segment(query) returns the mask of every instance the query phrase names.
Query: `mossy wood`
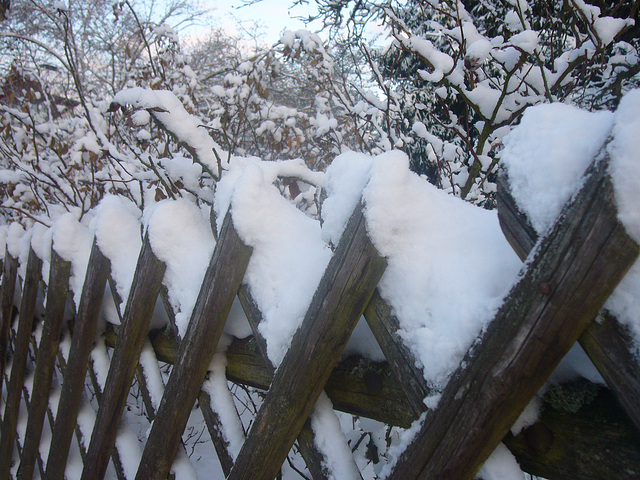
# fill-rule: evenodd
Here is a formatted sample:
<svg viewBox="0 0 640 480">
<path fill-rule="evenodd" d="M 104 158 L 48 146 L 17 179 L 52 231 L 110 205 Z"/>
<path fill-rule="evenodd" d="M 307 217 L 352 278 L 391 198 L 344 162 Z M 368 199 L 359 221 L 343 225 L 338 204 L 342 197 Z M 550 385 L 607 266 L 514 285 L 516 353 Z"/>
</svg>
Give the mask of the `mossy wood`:
<svg viewBox="0 0 640 480">
<path fill-rule="evenodd" d="M 367 234 L 364 215 L 360 204 L 351 217 L 327 267 L 300 327 L 294 335 L 290 347 L 276 372 L 270 388 L 232 470 L 228 478 L 232 480 L 247 479 L 271 479 L 276 476 L 290 449 L 312 410 L 343 350 L 358 320 L 362 314 L 386 266 L 386 261 L 376 250 Z"/>
<path fill-rule="evenodd" d="M 119 336 L 112 357 L 96 420 L 94 425 L 81 480 L 96 480 L 104 478 L 107 468 L 111 451 L 115 443 L 117 432 L 145 340 L 166 267 L 153 253 L 148 236 L 146 234 L 140 252 L 123 317 Z"/>
<path fill-rule="evenodd" d="M 177 358 L 169 379 L 153 425 L 148 438 L 136 476 L 136 480 L 165 480 L 175 456 L 181 437 L 215 351 L 227 317 L 245 272 L 252 250 L 244 244 L 231 225 L 231 215 L 227 214 L 224 220 L 222 230 L 205 276 L 184 338 L 180 343 Z"/>
<path fill-rule="evenodd" d="M 63 480 L 72 435 L 75 427 L 84 389 L 84 384 L 91 352 L 96 336 L 97 325 L 100 314 L 104 292 L 110 269 L 109 261 L 100 251 L 94 240 L 90 256 L 72 335 L 68 359 L 64 373 L 64 378 L 57 410 L 55 423 L 52 434 L 51 446 L 48 456 L 46 471 L 46 480 Z"/>
<path fill-rule="evenodd" d="M 608 310 L 602 310 L 589 325 L 578 341 L 614 393 L 636 427 L 640 430 L 640 363 L 634 351 L 635 343 L 627 327 L 623 326 Z M 524 260 L 532 249 L 538 237 L 525 214 L 520 211 L 513 197 L 507 172 L 502 172 L 498 179 L 498 216 L 502 230 L 517 254 Z"/>
<path fill-rule="evenodd" d="M 20 305 L 20 315 L 14 345 L 14 352 L 11 367 L 11 371 L 7 389 L 7 394 L 2 425 L 2 431 L 0 439 L 0 479 L 8 480 L 10 476 L 10 471 L 21 399 L 29 350 L 29 346 L 34 320 L 39 285 L 41 277 L 42 262 L 31 248 L 28 257 Z"/>
<path fill-rule="evenodd" d="M 15 288 L 17 276 L 18 260 L 10 255 L 8 249 L 6 249 L 3 265 L 2 288 L 2 305 L 0 331 L 0 394 L 1 394 L 4 381 L 4 375 L 9 343 L 9 334 L 13 318 L 14 298 Z"/>
<path fill-rule="evenodd" d="M 69 280 L 71 264 L 60 257 L 53 247 L 51 253 L 51 262 L 43 327 L 41 338 L 37 351 L 37 359 L 34 373 L 32 398 L 28 413 L 28 417 L 21 462 L 17 476 L 21 480 L 31 480 L 39 452 L 40 441 L 48 406 L 49 393 L 51 388 L 55 362 L 63 326 L 63 321 L 69 285 Z"/>
<path fill-rule="evenodd" d="M 628 420 L 626 415 L 617 402 L 612 392 L 602 387 L 593 401 L 582 406 L 578 412 L 573 413 L 546 405 L 538 422 L 525 430 L 515 438 L 509 433 L 503 441 L 510 450 L 515 453 L 519 464 L 524 471 L 552 480 L 606 480 L 610 479 L 629 480 L 640 478 L 640 434 Z"/>
<path fill-rule="evenodd" d="M 613 187 L 607 173 L 607 158 L 602 158 L 589 168 L 582 187 L 574 200 L 565 207 L 549 234 L 538 243 L 523 272 L 489 325 L 471 349 L 444 389 L 437 407 L 428 413 L 420 430 L 400 457 L 390 477 L 396 479 L 419 478 L 461 480 L 470 479 L 502 439 L 521 412 L 540 388 L 558 363 L 576 341 L 638 256 L 638 247 L 618 221 L 613 196 Z"/>
</svg>

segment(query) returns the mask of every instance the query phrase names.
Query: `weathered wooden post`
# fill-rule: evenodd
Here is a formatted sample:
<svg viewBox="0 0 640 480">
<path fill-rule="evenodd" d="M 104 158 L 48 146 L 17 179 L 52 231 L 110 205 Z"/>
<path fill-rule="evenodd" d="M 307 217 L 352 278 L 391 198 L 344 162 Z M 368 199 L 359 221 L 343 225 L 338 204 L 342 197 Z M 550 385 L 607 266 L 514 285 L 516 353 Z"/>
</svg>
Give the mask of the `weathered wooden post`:
<svg viewBox="0 0 640 480">
<path fill-rule="evenodd" d="M 634 352 L 634 342 L 628 330 L 608 311 L 602 310 L 586 329 L 578 341 L 614 393 L 636 427 L 640 432 L 640 363 Z M 509 180 L 506 172 L 502 172 L 498 180 L 498 217 L 505 236 L 520 258 L 524 260 L 532 249 L 538 239 L 538 235 L 526 215 L 519 210 L 511 192 Z"/>
<path fill-rule="evenodd" d="M 41 276 L 42 262 L 31 248 L 28 258 L 20 308 L 19 323 L 14 345 L 14 353 L 10 377 L 7 392 L 7 397 L 2 427 L 2 434 L 0 440 L 0 479 L 4 480 L 9 478 L 18 417 L 29 349 L 29 343 L 32 332 L 38 291 Z"/>
<path fill-rule="evenodd" d="M 0 322 L 0 393 L 1 393 L 4 380 L 4 374 L 9 342 L 9 335 L 12 322 L 13 306 L 18 263 L 17 259 L 12 256 L 7 248 L 6 248 L 3 266 L 2 287 L 2 308 Z"/>
<path fill-rule="evenodd" d="M 46 480 L 62 480 L 64 476 L 70 445 L 82 399 L 85 379 L 89 363 L 90 354 L 94 344 L 98 321 L 110 266 L 108 259 L 102 254 L 94 240 L 90 256 L 82 292 L 74 325 L 70 349 L 52 435 L 51 446 L 48 456 L 45 476 Z"/>
<path fill-rule="evenodd" d="M 120 331 L 111 362 L 98 413 L 92 434 L 81 478 L 95 480 L 104 478 L 126 401 L 145 340 L 166 267 L 154 256 L 147 234 L 142 246 L 125 310 Z"/>
<path fill-rule="evenodd" d="M 436 408 L 428 412 L 420 430 L 398 460 L 389 479 L 419 478 L 459 480 L 470 478 L 492 452 L 521 412 L 585 329 L 637 257 L 639 249 L 618 220 L 611 181 L 607 173 L 607 159 L 600 158 L 588 170 L 582 187 L 575 197 L 563 210 L 550 233 L 538 243 L 522 274 L 482 336 L 473 346 L 445 388 Z"/>
<path fill-rule="evenodd" d="M 245 271 L 251 254 L 251 249 L 244 244 L 231 227 L 231 214 L 228 213 L 224 221 L 221 234 L 204 279 L 186 334 L 180 345 L 177 359 L 168 382 L 145 448 L 136 477 L 137 480 L 165 480 L 175 456 L 183 432 L 203 381 L 208 367 L 214 354 L 227 317 Z"/>
<path fill-rule="evenodd" d="M 350 220 L 327 267 L 300 327 L 293 337 L 291 345 L 275 375 L 271 387 L 231 472 L 228 478 L 232 480 L 247 479 L 271 479 L 275 477 L 315 404 L 386 267 L 386 260 L 378 254 L 367 234 L 364 215 L 360 204 Z"/>
<path fill-rule="evenodd" d="M 21 462 L 18 472 L 18 478 L 22 480 L 28 480 L 32 478 L 38 452 L 45 414 L 48 408 L 48 402 L 57 351 L 63 326 L 63 320 L 69 285 L 70 263 L 62 259 L 52 246 L 51 253 L 51 263 L 43 329 L 38 351 L 33 383 L 32 396 L 26 430 Z"/>
</svg>

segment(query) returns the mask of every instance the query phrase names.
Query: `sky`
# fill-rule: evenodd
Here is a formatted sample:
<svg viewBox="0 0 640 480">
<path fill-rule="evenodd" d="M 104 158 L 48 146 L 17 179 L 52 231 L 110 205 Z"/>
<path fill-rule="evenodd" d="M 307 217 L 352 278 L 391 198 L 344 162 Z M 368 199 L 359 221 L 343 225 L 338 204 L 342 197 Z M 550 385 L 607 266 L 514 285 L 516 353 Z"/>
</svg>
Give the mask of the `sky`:
<svg viewBox="0 0 640 480">
<path fill-rule="evenodd" d="M 280 38 L 280 34 L 284 29 L 295 30 L 302 28 L 308 28 L 313 30 L 313 27 L 305 27 L 304 23 L 295 17 L 309 16 L 315 12 L 314 2 L 310 0 L 309 5 L 291 8 L 292 0 L 262 0 L 252 5 L 246 6 L 242 0 L 206 0 L 202 3 L 207 7 L 213 9 L 212 16 L 219 25 L 231 31 L 238 31 L 237 20 L 242 21 L 245 28 L 252 29 L 254 23 L 258 22 L 265 43 L 270 44 L 277 42 Z"/>
</svg>

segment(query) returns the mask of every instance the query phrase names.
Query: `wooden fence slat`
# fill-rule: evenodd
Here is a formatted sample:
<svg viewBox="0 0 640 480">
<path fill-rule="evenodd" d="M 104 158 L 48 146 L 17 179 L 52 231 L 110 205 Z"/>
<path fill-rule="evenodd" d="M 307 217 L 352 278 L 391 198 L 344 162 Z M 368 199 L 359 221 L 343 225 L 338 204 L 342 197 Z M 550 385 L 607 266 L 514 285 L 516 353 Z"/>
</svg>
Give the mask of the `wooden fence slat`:
<svg viewBox="0 0 640 480">
<path fill-rule="evenodd" d="M 400 385 L 404 391 L 414 413 L 418 416 L 427 409 L 423 400 L 431 394 L 423 373 L 416 358 L 397 333 L 400 329 L 399 321 L 392 311 L 392 307 L 384 300 L 376 289 L 364 313 L 365 318 L 372 332 Z"/>
<path fill-rule="evenodd" d="M 423 478 L 436 479 L 459 479 L 470 478 L 496 447 L 521 412 L 581 334 L 637 257 L 639 248 L 618 221 L 611 182 L 607 174 L 607 158 L 600 158 L 588 170 L 582 187 L 577 195 L 563 210 L 550 233 L 539 242 L 534 254 L 492 321 L 472 348 L 445 388 L 436 408 L 428 412 L 420 430 L 398 460 L 389 479 Z"/>
<path fill-rule="evenodd" d="M 629 331 L 608 311 L 602 310 L 596 319 L 591 322 L 579 340 L 580 344 L 588 355 L 635 425 L 640 430 L 640 363 L 634 352 L 635 343 Z M 538 237 L 525 214 L 519 211 L 511 192 L 508 177 L 504 171 L 499 177 L 498 186 L 498 214 L 501 226 L 514 250 L 524 260 L 532 249 Z"/>
<path fill-rule="evenodd" d="M 10 334 L 10 330 L 13 318 L 14 297 L 17 274 L 18 260 L 10 255 L 8 247 L 5 252 L 2 281 L 2 306 L 0 330 L 0 395 L 2 391 L 5 367 L 9 343 Z"/>
<path fill-rule="evenodd" d="M 183 432 L 223 330 L 225 321 L 243 277 L 251 254 L 251 249 L 245 245 L 231 226 L 231 216 L 229 212 L 224 220 L 219 242 L 217 243 L 198 296 L 185 337 L 180 343 L 177 359 L 172 371 L 145 447 L 136 477 L 137 480 L 165 479 L 173 461 Z"/>
<path fill-rule="evenodd" d="M 531 433 L 523 432 L 517 437 L 507 436 L 503 440 L 522 465 L 527 465 L 527 472 L 541 477 L 562 480 L 572 480 L 576 478 L 587 478 L 595 471 L 603 472 L 601 478 L 614 478 L 621 465 L 632 464 L 640 453 L 640 443 L 628 421 L 618 420 L 624 415 L 618 403 L 610 396 L 604 396 L 597 409 L 583 407 L 578 413 L 563 412 L 543 414 L 540 422 L 532 427 L 534 432 L 541 432 L 540 437 L 531 438 Z M 325 389 L 335 408 L 348 413 L 374 419 L 386 424 L 408 428 L 417 417 L 414 413 L 387 362 L 376 362 L 361 357 L 351 356 L 339 361 L 326 384 Z M 244 339 L 234 339 L 226 350 L 227 364 L 227 378 L 231 381 L 267 391 L 272 383 L 272 374 L 267 368 L 254 338 L 249 337 Z M 169 330 L 153 332 L 149 338 L 159 361 L 174 363 L 177 350 L 177 340 L 169 334 Z M 547 463 L 544 469 L 540 463 L 535 461 L 537 452 L 544 452 L 548 448 L 549 430 L 555 442 L 561 442 L 562 455 L 555 454 L 552 463 Z M 115 346 L 116 334 L 112 331 L 107 331 L 106 340 L 108 345 Z M 620 454 L 606 456 L 600 455 L 604 444 L 607 449 Z"/>
<path fill-rule="evenodd" d="M 233 457 L 230 451 L 229 444 L 224 434 L 224 426 L 222 421 L 218 414 L 211 407 L 211 398 L 208 392 L 204 390 L 200 390 L 198 397 L 198 402 L 204 419 L 209 432 L 221 466 L 225 476 L 228 475 L 233 465 Z"/>
<path fill-rule="evenodd" d="M 324 466 L 324 455 L 320 452 L 316 446 L 315 435 L 311 426 L 310 419 L 307 419 L 297 439 L 298 446 L 300 453 L 304 460 L 309 472 L 314 480 L 322 480 L 330 477 L 329 473 Z M 269 376 L 272 378 L 275 372 L 275 368 L 269 360 L 267 353 L 267 344 L 266 340 L 262 335 L 259 329 L 259 325 L 262 320 L 262 314 L 251 294 L 247 285 L 243 284 L 238 293 L 238 298 L 252 330 L 255 341 L 269 371 Z"/>
<path fill-rule="evenodd" d="M 149 353 L 155 360 L 150 364 L 142 360 L 142 355 L 135 374 L 147 413 L 150 422 L 154 421 L 156 414 L 156 410 L 153 404 L 159 404 L 161 400 L 161 394 L 158 398 L 156 394 L 152 393 L 147 384 L 147 376 L 153 374 L 148 370 L 151 368 L 159 369 L 153 348 L 150 341 L 145 341 L 143 348 L 143 355 L 145 349 L 149 349 Z M 188 460 L 186 448 L 181 438 L 179 449 L 176 455 L 176 459 L 180 456 Z M 167 478 L 170 480 L 174 480 L 177 473 L 172 471 Z M 170 324 L 170 331 L 174 334 L 176 333 Z M 172 466 L 175 467 L 175 460 Z M 161 375 L 159 371 L 156 374 Z"/>
<path fill-rule="evenodd" d="M 47 480 L 62 480 L 63 478 L 71 441 L 81 403 L 85 380 L 89 364 L 90 354 L 94 344 L 99 316 L 110 267 L 108 259 L 102 254 L 94 240 L 90 256 L 77 313 L 75 320 L 68 359 L 64 374 L 64 378 L 53 430 L 50 450 L 47 461 L 46 474 Z"/>
<path fill-rule="evenodd" d="M 22 457 L 17 477 L 21 480 L 30 480 L 33 474 L 37 457 L 44 420 L 48 406 L 49 392 L 51 388 L 54 365 L 63 326 L 63 319 L 69 286 L 70 262 L 64 261 L 52 247 L 51 252 L 51 263 L 45 310 L 45 316 L 40 343 L 38 347 L 37 360 L 34 375 L 31 406 L 30 405 Z"/>
<path fill-rule="evenodd" d="M 4 480 L 9 478 L 11 464 L 22 391 L 22 386 L 24 382 L 30 340 L 34 319 L 38 290 L 41 277 L 42 262 L 31 248 L 28 259 L 20 307 L 20 313 L 17 333 L 14 346 L 14 354 L 12 362 L 11 373 L 8 385 L 7 397 L 2 427 L 2 434 L 0 440 L 0 479 Z"/>
<path fill-rule="evenodd" d="M 276 475 L 315 404 L 386 267 L 386 260 L 378 254 L 367 234 L 362 205 L 358 205 L 351 217 L 316 291 L 302 323 L 292 339 L 291 345 L 275 375 L 270 389 L 232 470 L 228 478 L 233 480 L 246 479 L 271 479 Z"/>
<path fill-rule="evenodd" d="M 119 425 L 147 333 L 166 267 L 154 254 L 147 235 L 144 240 L 139 257 L 123 318 L 119 337 L 111 361 L 96 420 L 87 452 L 87 457 L 81 479 L 86 480 L 103 479 L 107 469 L 110 455 L 114 445 Z"/>
<path fill-rule="evenodd" d="M 330 477 L 323 465 L 324 456 L 315 445 L 314 435 L 309 418 L 307 419 L 297 439 L 299 450 L 311 475 L 314 480 L 320 480 Z M 266 340 L 259 331 L 259 325 L 262 320 L 262 314 L 259 309 L 249 290 L 248 286 L 243 284 L 238 293 L 238 298 L 252 330 L 254 338 L 265 363 L 266 367 L 269 371 L 268 375 L 272 378 L 275 372 L 275 368 L 269 360 L 267 353 L 267 344 Z"/>
</svg>

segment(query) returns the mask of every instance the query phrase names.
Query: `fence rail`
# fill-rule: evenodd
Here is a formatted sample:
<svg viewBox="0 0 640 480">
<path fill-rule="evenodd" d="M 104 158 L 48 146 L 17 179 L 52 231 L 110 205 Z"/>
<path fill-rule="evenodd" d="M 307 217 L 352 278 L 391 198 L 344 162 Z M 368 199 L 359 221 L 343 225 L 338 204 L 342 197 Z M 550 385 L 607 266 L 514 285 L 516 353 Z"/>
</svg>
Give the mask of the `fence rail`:
<svg viewBox="0 0 640 480">
<path fill-rule="evenodd" d="M 66 326 L 63 317 L 69 289 L 70 266 L 53 249 L 43 319 L 35 315 L 42 262 L 33 250 L 29 252 L 19 305 L 13 305 L 19 261 L 6 252 L 3 263 L 0 361 L 9 382 L 0 377 L 5 396 L 0 445 L 0 480 L 11 478 L 31 479 L 37 467 L 44 479 L 64 479 L 72 437 L 76 431 L 83 460 L 82 480 L 103 479 L 111 457 L 118 479 L 133 479 L 129 455 L 117 441 L 125 428 L 120 421 L 135 377 L 152 424 L 141 458 L 136 459 L 136 480 L 164 479 L 178 472 L 173 459 L 187 457 L 181 438 L 193 406 L 198 402 L 224 473 L 231 479 L 274 479 L 296 440 L 311 476 L 316 480 L 332 476 L 310 423 L 317 400 L 326 394 L 336 409 L 406 428 L 420 417 L 413 440 L 397 460 L 389 478 L 470 479 L 502 440 L 529 472 L 551 478 L 637 478 L 640 473 L 640 367 L 633 353 L 630 335 L 609 313 L 593 319 L 638 255 L 638 247 L 618 222 L 605 158 L 588 170 L 581 192 L 567 204 L 552 230 L 541 240 L 515 205 L 506 176 L 499 183 L 499 216 L 505 235 L 521 258 L 529 258 L 521 276 L 445 388 L 437 404 L 428 410 L 423 400 L 432 393 L 415 358 L 398 334 L 398 319 L 376 288 L 387 264 L 368 237 L 361 205 L 356 208 L 328 265 L 305 316 L 279 368 L 270 363 L 259 327 L 262 315 L 243 279 L 252 251 L 235 231 L 231 214 L 227 214 L 184 337 L 180 339 L 173 328 L 148 332 L 165 269 L 145 236 L 120 326 L 99 323 L 103 294 L 110 275 L 109 260 L 93 245 L 80 301 L 72 325 Z M 602 390 L 594 404 L 575 414 L 546 412 L 538 422 L 516 438 L 507 431 L 575 342 L 579 340 L 602 374 L 613 394 Z M 264 401 L 240 451 L 234 450 L 204 382 L 213 381 L 223 373 L 209 370 L 226 318 L 237 295 L 255 335 L 233 341 L 226 351 L 226 379 L 266 391 Z M 378 363 L 361 357 L 340 358 L 353 329 L 363 313 L 387 361 Z M 78 418 L 89 375 L 99 406 L 90 435 L 83 432 Z M 71 335 L 57 408 L 51 409 L 50 394 L 56 359 L 61 359 L 60 336 Z M 174 364 L 161 398 L 145 384 L 160 360 Z M 29 405 L 25 437 L 15 436 L 22 399 Z M 52 437 L 48 454 L 39 451 L 45 417 L 51 423 Z M 112 350 L 107 373 L 100 371 L 97 355 L 105 356 L 105 343 Z M 26 369 L 33 369 L 33 383 L 25 385 Z M 13 339 L 11 334 L 16 312 L 20 312 Z"/>
</svg>

